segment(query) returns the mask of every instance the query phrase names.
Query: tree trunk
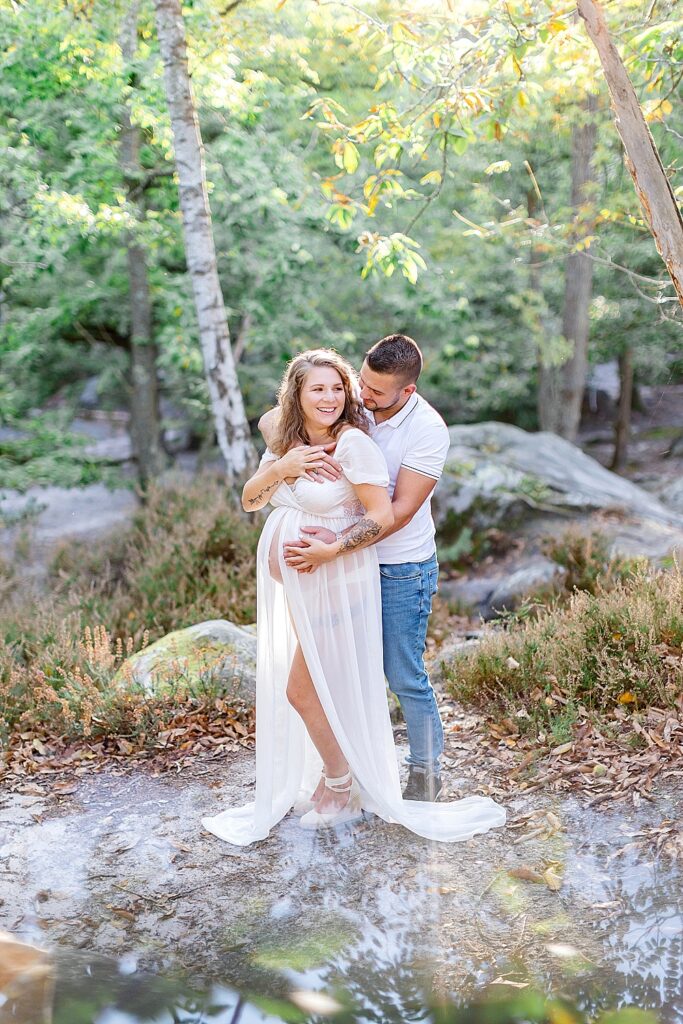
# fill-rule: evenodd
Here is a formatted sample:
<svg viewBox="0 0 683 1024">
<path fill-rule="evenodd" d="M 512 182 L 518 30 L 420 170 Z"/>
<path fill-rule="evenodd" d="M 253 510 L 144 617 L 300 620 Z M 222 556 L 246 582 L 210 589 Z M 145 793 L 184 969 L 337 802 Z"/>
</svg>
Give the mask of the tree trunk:
<svg viewBox="0 0 683 1024">
<path fill-rule="evenodd" d="M 583 251 L 572 251 L 567 259 L 565 266 L 565 288 L 562 327 L 562 335 L 573 345 L 573 353 L 559 371 L 560 378 L 555 409 L 555 432 L 572 441 L 576 440 L 579 426 L 588 364 L 589 311 L 592 294 L 593 262 Z M 590 232 L 581 209 L 588 200 L 587 189 L 592 180 L 591 163 L 595 148 L 597 133 L 595 115 L 597 104 L 596 97 L 589 94 L 584 105 L 585 121 L 575 126 L 572 133 L 571 202 L 574 212 L 574 226 L 570 239 L 574 245 Z"/>
<path fill-rule="evenodd" d="M 203 148 L 190 82 L 184 24 L 179 0 L 154 0 L 157 30 L 164 67 L 166 92 L 172 128 L 188 269 L 192 283 L 204 363 L 219 446 L 224 457 L 230 482 L 245 475 L 255 464 L 255 455 L 233 358 L 223 298 L 220 287 L 205 175 Z"/>
<path fill-rule="evenodd" d="M 239 363 L 244 353 L 248 334 L 252 324 L 252 314 L 246 311 L 243 316 L 240 323 L 233 351 L 233 356 L 236 364 Z"/>
<path fill-rule="evenodd" d="M 679 300 L 683 306 L 683 219 L 626 69 L 608 31 L 600 4 L 595 0 L 577 0 L 578 11 L 585 23 L 588 34 L 597 49 L 611 96 L 617 128 L 625 149 L 627 166 L 632 177 L 646 220 L 675 287 Z"/>
<path fill-rule="evenodd" d="M 633 357 L 632 348 L 629 344 L 619 356 L 620 384 L 620 393 L 615 426 L 615 446 L 612 463 L 610 468 L 616 471 L 624 470 L 626 464 L 628 451 L 628 444 L 630 432 L 633 386 Z"/>
<path fill-rule="evenodd" d="M 151 303 L 145 250 L 136 241 L 132 232 L 126 238 L 131 322 L 130 338 L 131 368 L 131 394 L 130 401 L 132 442 L 137 458 L 139 479 L 143 487 L 163 470 L 166 460 L 162 445 L 156 369 L 157 349 L 153 339 Z M 139 129 L 132 123 L 129 104 L 124 102 L 121 113 L 120 164 L 125 184 L 128 202 L 137 210 L 138 221 L 144 220 L 144 210 L 138 196 L 141 173 L 139 160 L 140 138 Z M 124 62 L 132 61 L 136 53 L 139 0 L 134 0 L 124 17 L 120 38 L 120 45 Z"/>
<path fill-rule="evenodd" d="M 541 345 L 537 343 L 537 412 L 538 422 L 540 430 L 556 431 L 557 388 L 557 368 L 551 365 L 547 365 L 544 361 Z M 541 295 L 542 289 L 540 266 L 541 257 L 536 246 L 532 243 L 529 255 L 529 286 L 531 291 Z M 534 178 L 527 192 L 527 214 L 530 222 L 537 221 L 539 201 Z M 528 171 L 533 175 L 533 165 L 527 160 Z M 538 324 L 539 339 L 543 332 L 542 324 Z"/>
</svg>

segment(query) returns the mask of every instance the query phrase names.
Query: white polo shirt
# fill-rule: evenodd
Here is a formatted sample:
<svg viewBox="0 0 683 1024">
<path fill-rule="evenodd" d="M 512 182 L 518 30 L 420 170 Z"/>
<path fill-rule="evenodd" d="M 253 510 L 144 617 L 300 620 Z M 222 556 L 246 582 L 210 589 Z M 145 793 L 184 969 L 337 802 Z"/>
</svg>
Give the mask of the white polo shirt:
<svg viewBox="0 0 683 1024">
<path fill-rule="evenodd" d="M 403 408 L 388 420 L 376 423 L 372 412 L 368 411 L 370 434 L 385 456 L 390 476 L 389 492 L 392 497 L 400 469 L 405 468 L 436 480 L 440 478 L 450 445 L 448 429 L 443 419 L 425 399 L 414 393 Z M 386 539 L 378 542 L 376 546 L 380 564 L 395 564 L 425 561 L 434 553 L 435 528 L 431 512 L 431 494 L 420 507 L 408 524 Z"/>
</svg>

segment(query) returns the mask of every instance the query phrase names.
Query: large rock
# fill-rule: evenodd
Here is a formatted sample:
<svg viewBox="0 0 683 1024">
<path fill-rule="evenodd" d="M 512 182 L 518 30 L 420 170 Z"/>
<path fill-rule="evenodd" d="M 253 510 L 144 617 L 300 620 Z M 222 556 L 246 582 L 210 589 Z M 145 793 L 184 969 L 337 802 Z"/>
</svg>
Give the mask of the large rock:
<svg viewBox="0 0 683 1024">
<path fill-rule="evenodd" d="M 122 488 L 113 490 L 100 483 L 78 488 L 65 488 L 53 486 L 35 486 L 22 493 L 14 491 L 0 491 L 0 513 L 5 519 L 19 521 L 23 518 L 31 519 L 33 539 L 38 545 L 50 545 L 62 540 L 70 540 L 78 538 L 90 538 L 107 533 L 115 527 L 130 521 L 138 506 L 138 501 L 132 490 Z"/>
<path fill-rule="evenodd" d="M 226 620 L 210 620 L 166 635 L 125 662 L 117 675 L 117 680 L 135 683 L 149 692 L 160 692 L 173 689 L 176 684 L 184 684 L 193 690 L 210 683 L 218 683 L 227 696 L 251 701 L 255 698 L 256 636 L 253 628 L 238 626 Z"/>
<path fill-rule="evenodd" d="M 466 523 L 479 531 L 495 526 L 534 537 L 561 532 L 578 519 L 588 531 L 598 528 L 612 537 L 615 550 L 657 558 L 665 557 L 673 548 L 683 547 L 683 516 L 635 484 L 609 471 L 570 442 L 548 432 L 528 433 L 512 425 L 489 422 L 450 428 L 451 445 L 435 505 L 437 524 L 447 535 Z"/>
<path fill-rule="evenodd" d="M 81 407 L 87 409 L 94 409 L 98 407 L 99 401 L 99 376 L 95 375 L 86 379 L 83 386 L 78 400 Z"/>
<path fill-rule="evenodd" d="M 192 426 L 187 414 L 183 409 L 164 396 L 160 400 L 160 412 L 162 417 L 164 446 L 167 452 L 171 454 L 188 451 L 192 448 L 194 438 Z"/>
<path fill-rule="evenodd" d="M 489 618 L 502 611 L 513 611 L 527 598 L 542 593 L 546 594 L 555 592 L 561 588 L 566 569 L 547 558 L 537 557 L 528 562 L 498 583 L 488 598 L 488 605 L 484 617 Z"/>
<path fill-rule="evenodd" d="M 84 447 L 83 452 L 87 457 L 101 463 L 118 464 L 130 461 L 134 458 L 132 442 L 128 434 L 95 441 Z"/>
<path fill-rule="evenodd" d="M 492 619 L 502 612 L 515 610 L 525 599 L 541 594 L 545 596 L 560 589 L 567 570 L 548 558 L 538 555 L 525 560 L 512 571 L 484 576 L 441 581 L 439 587 L 440 597 L 486 620 Z"/>
<path fill-rule="evenodd" d="M 683 514 L 683 476 L 671 482 L 659 491 L 659 498 L 665 505 L 675 511 Z"/>
<path fill-rule="evenodd" d="M 531 509 L 562 512 L 613 509 L 644 516 L 671 525 L 683 526 L 683 519 L 642 488 L 605 468 L 570 442 L 550 432 L 529 433 L 510 424 L 488 423 L 450 427 L 451 446 L 445 466 L 445 479 L 451 485 L 441 489 L 447 493 L 446 507 L 461 513 L 483 500 L 498 508 L 503 517 L 512 503 L 522 503 Z"/>
</svg>

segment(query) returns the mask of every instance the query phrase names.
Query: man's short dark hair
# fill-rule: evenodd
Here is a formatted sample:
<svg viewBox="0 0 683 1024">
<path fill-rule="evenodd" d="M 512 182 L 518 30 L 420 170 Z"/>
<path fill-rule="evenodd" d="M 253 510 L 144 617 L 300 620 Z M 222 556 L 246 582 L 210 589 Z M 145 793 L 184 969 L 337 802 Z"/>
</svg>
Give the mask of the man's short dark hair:
<svg viewBox="0 0 683 1024">
<path fill-rule="evenodd" d="M 383 338 L 370 348 L 365 357 L 368 367 L 374 372 L 381 374 L 390 374 L 402 378 L 404 384 L 415 383 L 418 379 L 422 369 L 423 363 L 422 353 L 414 340 L 406 335 L 402 334 L 393 334 Z"/>
</svg>

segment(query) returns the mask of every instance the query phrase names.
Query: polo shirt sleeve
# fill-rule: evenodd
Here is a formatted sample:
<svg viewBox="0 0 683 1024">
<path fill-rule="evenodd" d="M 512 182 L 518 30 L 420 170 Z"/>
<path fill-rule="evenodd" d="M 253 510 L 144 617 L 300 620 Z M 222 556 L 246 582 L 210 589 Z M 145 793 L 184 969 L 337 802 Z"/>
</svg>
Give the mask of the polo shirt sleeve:
<svg viewBox="0 0 683 1024">
<path fill-rule="evenodd" d="M 438 419 L 418 425 L 411 433 L 401 464 L 405 468 L 436 480 L 440 479 L 450 446 L 450 438 L 447 425 Z"/>
<path fill-rule="evenodd" d="M 371 484 L 387 487 L 389 483 L 389 475 L 385 458 L 379 448 L 372 439 L 361 431 L 354 428 L 345 432 L 340 439 L 333 456 L 341 465 L 347 479 L 353 484 Z"/>
</svg>

